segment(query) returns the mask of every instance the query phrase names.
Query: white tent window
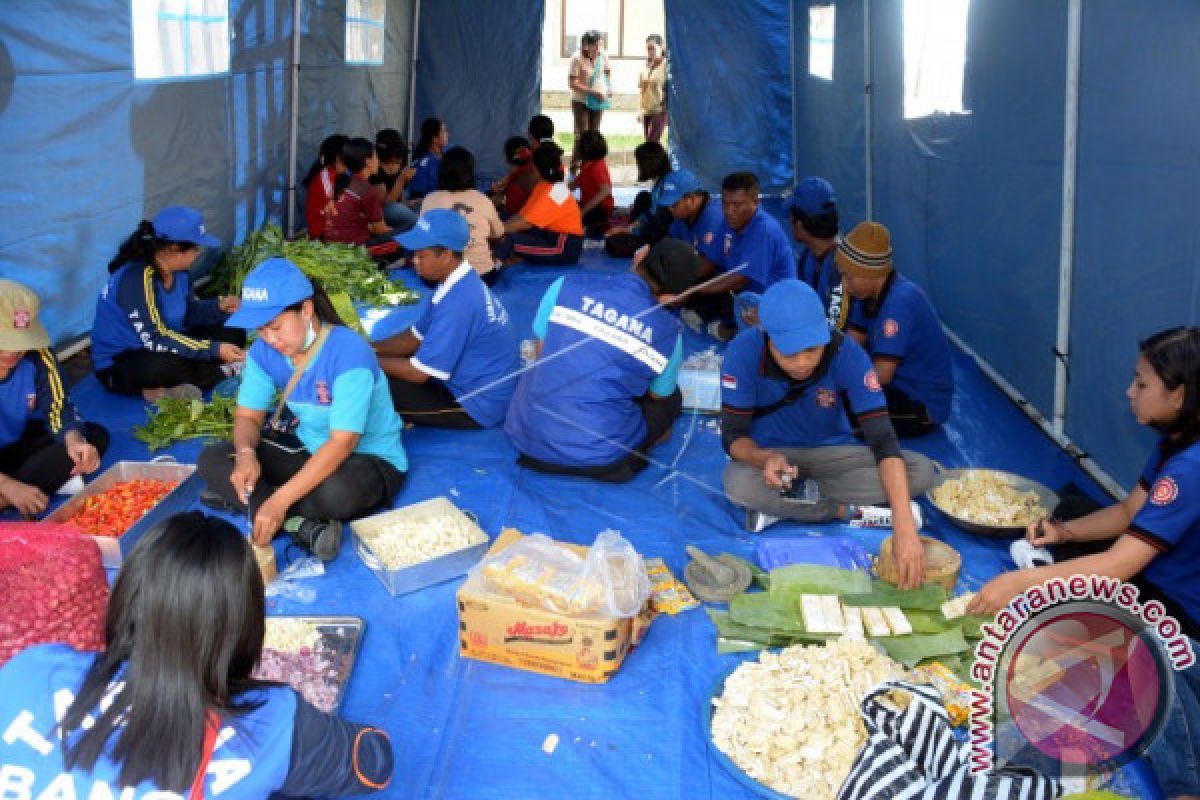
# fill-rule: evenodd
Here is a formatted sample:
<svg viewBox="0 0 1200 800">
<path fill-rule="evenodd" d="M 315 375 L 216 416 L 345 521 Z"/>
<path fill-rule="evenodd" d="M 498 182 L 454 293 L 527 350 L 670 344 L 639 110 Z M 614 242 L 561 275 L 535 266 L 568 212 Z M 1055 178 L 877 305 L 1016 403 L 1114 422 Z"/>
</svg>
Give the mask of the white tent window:
<svg viewBox="0 0 1200 800">
<path fill-rule="evenodd" d="M 132 13 L 135 80 L 166 80 L 216 75 L 230 72 L 230 61 L 228 0 L 132 0 Z"/>
<path fill-rule="evenodd" d="M 814 4 L 809 8 L 809 72 L 811 76 L 831 81 L 833 80 L 836 7 L 831 3 L 822 5 Z"/>
<path fill-rule="evenodd" d="M 903 18 L 904 70 L 905 95 L 904 112 L 906 120 L 938 114 L 960 114 L 971 113 L 963 106 L 963 90 L 966 50 L 967 23 L 970 0 L 904 0 Z"/>
<path fill-rule="evenodd" d="M 345 59 L 347 64 L 380 66 L 384 64 L 384 57 L 386 0 L 346 0 Z"/>
</svg>

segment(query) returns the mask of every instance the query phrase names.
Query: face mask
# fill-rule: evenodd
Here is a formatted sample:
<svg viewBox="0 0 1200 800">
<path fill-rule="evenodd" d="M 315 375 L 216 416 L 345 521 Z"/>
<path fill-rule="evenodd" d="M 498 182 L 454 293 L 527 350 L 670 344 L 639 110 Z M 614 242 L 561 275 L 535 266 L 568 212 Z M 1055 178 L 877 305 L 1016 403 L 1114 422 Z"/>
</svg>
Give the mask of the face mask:
<svg viewBox="0 0 1200 800">
<path fill-rule="evenodd" d="M 303 351 L 307 351 L 313 344 L 316 341 L 317 335 L 312 326 L 311 319 L 307 323 L 307 330 L 304 343 L 302 349 Z"/>
</svg>

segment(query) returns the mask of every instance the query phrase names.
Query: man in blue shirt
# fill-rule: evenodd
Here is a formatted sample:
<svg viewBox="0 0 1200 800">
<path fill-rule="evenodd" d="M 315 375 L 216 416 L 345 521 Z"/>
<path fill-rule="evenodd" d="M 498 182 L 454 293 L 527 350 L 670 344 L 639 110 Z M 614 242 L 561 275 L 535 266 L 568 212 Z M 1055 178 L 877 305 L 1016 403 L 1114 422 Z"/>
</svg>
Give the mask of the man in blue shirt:
<svg viewBox="0 0 1200 800">
<path fill-rule="evenodd" d="M 831 328 L 844 331 L 849 318 L 851 299 L 845 291 L 841 275 L 834 260 L 839 240 L 838 231 L 839 220 L 836 196 L 830 182 L 818 176 L 810 176 L 799 182 L 789 203 L 793 235 L 799 245 L 797 259 L 797 277 L 812 287 L 825 307 L 827 320 Z"/>
<path fill-rule="evenodd" d="M 746 527 L 755 532 L 782 518 L 808 522 L 855 519 L 866 525 L 893 525 L 895 545 L 903 586 L 919 586 L 923 579 L 924 552 L 916 534 L 921 517 L 909 497 L 926 492 L 933 478 L 933 464 L 920 454 L 902 452 L 887 415 L 885 398 L 867 356 L 853 340 L 829 329 L 821 303 L 810 287 L 795 279 L 778 282 L 764 293 L 759 309 L 761 326 L 744 329 L 727 347 L 722 368 L 722 442 L 732 460 L 723 477 L 729 500 L 747 510 Z M 868 446 L 856 444 L 846 417 L 843 397 L 859 416 Z M 886 501 L 891 509 L 869 507 Z"/>
<path fill-rule="evenodd" d="M 934 430 L 949 417 L 953 392 L 952 354 L 940 321 L 930 301 L 921 288 L 894 270 L 889 230 L 884 226 L 873 222 L 860 223 L 839 245 L 836 259 L 846 290 L 855 298 L 847 330 L 867 349 L 884 390 L 893 425 L 900 436 L 918 436 Z"/>
<path fill-rule="evenodd" d="M 680 243 L 667 240 L 635 257 L 633 272 L 617 274 L 573 274 L 557 280 L 544 295 L 533 325 L 540 349 L 539 359 L 521 376 L 505 423 L 505 431 L 521 455 L 518 463 L 535 470 L 555 474 L 583 476 L 609 482 L 626 482 L 647 465 L 647 453 L 654 445 L 668 437 L 683 404 L 677 381 L 683 348 L 678 321 L 659 304 L 658 295 L 683 293 L 695 282 L 695 254 L 663 257 Z"/>
<path fill-rule="evenodd" d="M 717 234 L 720 251 L 718 266 L 723 274 L 696 291 L 697 295 L 729 296 L 732 302 L 724 302 L 725 313 L 709 322 L 708 331 L 713 337 L 726 342 L 743 326 L 757 324 L 756 308 L 760 294 L 778 281 L 795 277 L 795 262 L 791 243 L 779 222 L 760 208 L 759 179 L 751 172 L 737 172 L 726 176 L 722 183 L 722 207 L 724 222 Z"/>
<path fill-rule="evenodd" d="M 496 426 L 504 419 L 520 365 L 517 340 L 506 309 L 462 255 L 471 237 L 467 219 L 453 210 L 437 209 L 426 212 L 411 230 L 395 239 L 414 254 L 418 275 L 438 287 L 418 321 L 402 333 L 374 344 L 382 369 L 388 377 L 393 401 L 401 416 L 416 425 L 460 429 L 473 429 Z"/>
<path fill-rule="evenodd" d="M 717 271 L 717 264 L 723 263 L 721 228 L 725 222 L 721 207 L 703 187 L 698 178 L 690 170 L 680 169 L 671 173 L 664 181 L 659 201 L 660 205 L 669 209 L 673 221 L 668 229 L 668 237 L 688 243 L 700 256 L 698 278 L 702 281 L 711 278 Z M 702 331 L 708 319 L 717 319 L 729 310 L 729 296 L 693 293 L 684 301 L 680 316 L 681 320 L 696 332 Z"/>
</svg>

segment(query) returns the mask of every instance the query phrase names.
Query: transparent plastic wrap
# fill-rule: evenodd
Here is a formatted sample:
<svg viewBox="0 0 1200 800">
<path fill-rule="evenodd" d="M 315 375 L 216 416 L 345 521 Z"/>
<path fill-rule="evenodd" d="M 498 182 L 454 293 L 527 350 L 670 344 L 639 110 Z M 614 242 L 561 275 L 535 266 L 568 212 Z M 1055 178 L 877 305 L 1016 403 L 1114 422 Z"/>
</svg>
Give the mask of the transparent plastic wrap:
<svg viewBox="0 0 1200 800">
<path fill-rule="evenodd" d="M 585 558 L 543 534 L 533 534 L 505 549 L 484 559 L 472 573 L 487 591 L 512 598 L 527 605 L 573 616 L 603 616 L 625 618 L 636 616 L 644 606 L 650 594 L 650 584 L 641 557 L 617 531 L 607 530 L 600 533 Z"/>
</svg>

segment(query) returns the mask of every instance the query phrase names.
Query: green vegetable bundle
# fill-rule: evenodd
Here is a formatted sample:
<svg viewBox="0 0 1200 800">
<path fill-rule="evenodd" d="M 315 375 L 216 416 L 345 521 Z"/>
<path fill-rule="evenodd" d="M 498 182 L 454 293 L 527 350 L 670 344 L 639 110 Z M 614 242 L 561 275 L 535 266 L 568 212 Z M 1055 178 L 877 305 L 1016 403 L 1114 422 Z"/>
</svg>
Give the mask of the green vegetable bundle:
<svg viewBox="0 0 1200 800">
<path fill-rule="evenodd" d="M 148 446 L 151 451 L 165 448 L 177 441 L 196 438 L 229 439 L 232 433 L 233 415 L 236 404 L 236 398 L 214 395 L 212 402 L 174 398 L 161 398 L 145 424 L 134 429 L 134 436 Z"/>
<path fill-rule="evenodd" d="M 387 279 L 363 247 L 353 245 L 319 242 L 304 238 L 287 242 L 280 227 L 270 224 L 248 236 L 242 244 L 231 249 L 214 268 L 207 290 L 212 294 L 239 295 L 246 275 L 256 266 L 269 258 L 283 256 L 293 262 L 301 271 L 331 294 L 344 293 L 358 302 L 374 306 L 413 304 L 419 299 L 418 293 L 405 285 L 403 281 Z"/>
</svg>

